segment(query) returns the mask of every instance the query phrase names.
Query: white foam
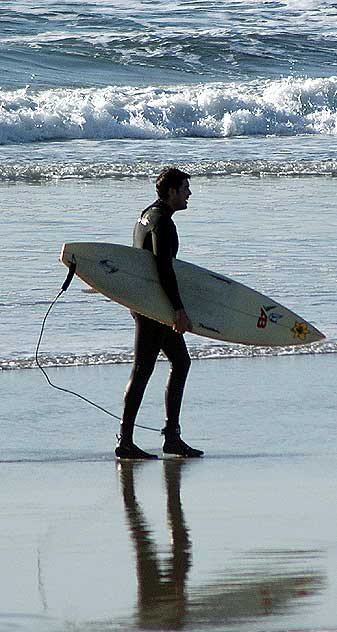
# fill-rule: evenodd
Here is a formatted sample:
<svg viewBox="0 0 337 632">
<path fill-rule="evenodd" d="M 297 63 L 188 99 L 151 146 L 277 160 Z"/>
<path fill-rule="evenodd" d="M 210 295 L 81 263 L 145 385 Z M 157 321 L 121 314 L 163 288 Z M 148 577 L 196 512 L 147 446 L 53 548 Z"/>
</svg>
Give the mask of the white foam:
<svg viewBox="0 0 337 632">
<path fill-rule="evenodd" d="M 1 91 L 0 128 L 0 144 L 43 141 L 44 140 L 140 138 L 209 137 L 219 138 L 227 136 L 321 134 L 337 134 L 337 77 L 320 79 L 287 78 L 278 81 L 220 84 L 212 84 L 166 88 L 152 88 L 114 87 L 82 89 L 63 89 L 32 91 L 28 88 L 10 92 Z"/>
<path fill-rule="evenodd" d="M 116 162 L 105 162 L 75 161 L 50 162 L 37 160 L 23 163 L 19 162 L 0 162 L 0 181 L 15 182 L 19 181 L 32 182 L 37 182 L 49 180 L 56 180 L 83 179 L 87 180 L 111 178 L 148 177 L 157 175 L 159 163 L 139 160 L 134 163 Z M 337 159 L 323 160 L 291 160 L 285 161 L 256 159 L 258 160 L 222 160 L 187 162 L 180 163 L 182 167 L 192 175 L 197 176 L 215 177 L 222 176 L 254 175 L 256 177 L 274 176 L 281 177 L 290 177 L 309 176 L 318 177 L 335 176 L 337 172 Z"/>
<path fill-rule="evenodd" d="M 280 356 L 316 355 L 337 354 L 337 340 L 331 340 L 302 346 L 274 347 L 259 347 L 228 343 L 220 344 L 206 342 L 200 346 L 196 345 L 189 346 L 189 352 L 192 359 L 204 360 L 215 359 L 227 360 L 241 358 Z M 111 352 L 84 354 L 42 354 L 39 359 L 44 368 L 80 366 L 95 366 L 117 364 L 128 364 L 133 362 L 133 349 Z M 22 357 L 0 358 L 0 371 L 31 369 L 37 369 L 35 356 L 28 356 Z M 160 356 L 160 361 L 166 361 L 165 356 Z"/>
</svg>

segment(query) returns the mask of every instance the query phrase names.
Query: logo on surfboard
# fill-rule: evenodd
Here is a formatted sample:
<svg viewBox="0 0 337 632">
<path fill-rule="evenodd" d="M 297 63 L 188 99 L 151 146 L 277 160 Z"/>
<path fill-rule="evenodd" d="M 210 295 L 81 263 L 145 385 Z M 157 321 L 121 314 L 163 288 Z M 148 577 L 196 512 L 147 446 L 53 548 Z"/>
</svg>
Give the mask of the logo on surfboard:
<svg viewBox="0 0 337 632">
<path fill-rule="evenodd" d="M 99 263 L 103 268 L 106 273 L 112 274 L 118 271 L 118 269 L 113 263 L 113 262 L 107 259 L 103 260 L 102 259 Z"/>
<path fill-rule="evenodd" d="M 260 315 L 257 322 L 257 328 L 261 328 L 263 329 L 267 326 L 268 322 L 273 322 L 271 323 L 277 324 L 279 320 L 283 317 L 282 314 L 277 313 L 273 311 L 276 307 L 275 305 L 271 305 L 267 306 L 260 307 Z"/>
<path fill-rule="evenodd" d="M 306 337 L 309 332 L 309 328 L 307 324 L 302 322 L 295 321 L 294 327 L 290 330 L 294 333 L 294 337 L 304 341 L 306 340 Z"/>
</svg>

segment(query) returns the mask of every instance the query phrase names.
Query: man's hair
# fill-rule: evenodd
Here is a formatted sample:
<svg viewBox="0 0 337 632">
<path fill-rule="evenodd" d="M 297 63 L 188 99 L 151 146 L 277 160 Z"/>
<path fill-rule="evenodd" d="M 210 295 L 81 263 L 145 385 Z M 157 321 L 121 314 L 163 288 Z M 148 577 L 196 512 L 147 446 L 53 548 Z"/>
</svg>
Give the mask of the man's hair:
<svg viewBox="0 0 337 632">
<path fill-rule="evenodd" d="M 183 181 L 192 177 L 188 174 L 175 167 L 165 167 L 158 176 L 156 180 L 156 190 L 159 198 L 166 199 L 168 195 L 169 188 L 174 188 L 172 189 L 178 190 L 183 182 Z"/>
</svg>

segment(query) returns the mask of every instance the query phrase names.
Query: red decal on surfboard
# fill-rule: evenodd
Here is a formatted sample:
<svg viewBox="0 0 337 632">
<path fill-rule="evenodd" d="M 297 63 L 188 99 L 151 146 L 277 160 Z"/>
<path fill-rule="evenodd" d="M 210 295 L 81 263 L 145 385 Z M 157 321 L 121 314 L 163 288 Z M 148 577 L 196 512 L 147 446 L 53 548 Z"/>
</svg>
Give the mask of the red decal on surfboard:
<svg viewBox="0 0 337 632">
<path fill-rule="evenodd" d="M 262 307 L 260 310 L 260 316 L 257 322 L 257 328 L 263 328 L 263 330 L 266 326 L 268 321 L 267 320 L 267 315 L 264 309 Z"/>
</svg>

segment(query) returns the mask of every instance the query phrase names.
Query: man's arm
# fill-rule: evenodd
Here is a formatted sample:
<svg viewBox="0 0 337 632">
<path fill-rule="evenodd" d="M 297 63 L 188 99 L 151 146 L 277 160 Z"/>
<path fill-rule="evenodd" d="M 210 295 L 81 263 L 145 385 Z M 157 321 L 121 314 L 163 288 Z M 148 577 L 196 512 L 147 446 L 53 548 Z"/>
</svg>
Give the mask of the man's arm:
<svg viewBox="0 0 337 632">
<path fill-rule="evenodd" d="M 157 268 L 160 282 L 172 305 L 175 312 L 173 328 L 177 333 L 184 333 L 191 330 L 192 325 L 186 313 L 181 299 L 175 274 L 172 263 L 172 253 L 169 235 L 169 227 L 166 220 L 161 220 L 158 224 L 155 231 L 152 232 L 153 253 L 156 257 Z"/>
</svg>

